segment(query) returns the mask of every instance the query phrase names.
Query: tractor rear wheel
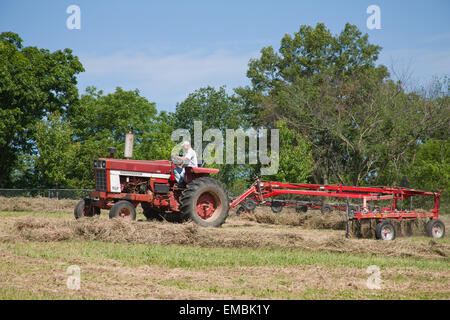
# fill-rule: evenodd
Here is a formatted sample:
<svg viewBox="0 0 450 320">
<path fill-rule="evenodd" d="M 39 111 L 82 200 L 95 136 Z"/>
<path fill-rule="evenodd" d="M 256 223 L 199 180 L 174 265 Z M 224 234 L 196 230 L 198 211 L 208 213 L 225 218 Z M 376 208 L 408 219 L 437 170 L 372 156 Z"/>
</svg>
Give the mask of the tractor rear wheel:
<svg viewBox="0 0 450 320">
<path fill-rule="evenodd" d="M 89 200 L 91 199 L 84 199 L 79 201 L 75 207 L 74 212 L 75 219 L 78 219 L 82 217 L 92 217 L 95 215 L 99 215 L 100 213 L 100 208 L 92 206 L 89 205 Z"/>
<path fill-rule="evenodd" d="M 109 215 L 110 219 L 116 218 L 128 220 L 132 221 L 136 220 L 136 211 L 134 205 L 130 202 L 125 200 L 121 200 L 114 204 L 110 210 Z"/>
<path fill-rule="evenodd" d="M 224 188 L 221 183 L 210 177 L 201 177 L 188 184 L 182 195 L 180 202 L 180 211 L 185 217 L 204 227 L 219 227 L 224 223 L 228 215 L 229 204 L 229 200 Z"/>
<path fill-rule="evenodd" d="M 375 231 L 375 235 L 377 239 L 382 240 L 394 240 L 395 238 L 396 232 L 394 226 L 391 221 L 385 220 L 380 222 L 376 225 Z"/>
<path fill-rule="evenodd" d="M 429 237 L 436 238 L 441 238 L 444 236 L 445 232 L 445 225 L 441 220 L 437 219 L 431 219 L 426 225 L 426 232 Z"/>
</svg>

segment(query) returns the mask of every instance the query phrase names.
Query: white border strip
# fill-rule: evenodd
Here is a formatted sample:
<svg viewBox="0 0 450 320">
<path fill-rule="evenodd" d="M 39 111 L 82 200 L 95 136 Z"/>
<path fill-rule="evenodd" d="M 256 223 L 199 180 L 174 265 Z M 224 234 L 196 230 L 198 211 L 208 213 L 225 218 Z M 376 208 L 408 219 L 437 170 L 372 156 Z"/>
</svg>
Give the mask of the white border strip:
<svg viewBox="0 0 450 320">
<path fill-rule="evenodd" d="M 110 174 L 112 175 L 129 176 L 148 177 L 159 178 L 164 179 L 168 179 L 170 178 L 170 174 L 166 174 L 150 173 L 142 172 L 124 171 L 114 170 L 110 170 Z"/>
</svg>

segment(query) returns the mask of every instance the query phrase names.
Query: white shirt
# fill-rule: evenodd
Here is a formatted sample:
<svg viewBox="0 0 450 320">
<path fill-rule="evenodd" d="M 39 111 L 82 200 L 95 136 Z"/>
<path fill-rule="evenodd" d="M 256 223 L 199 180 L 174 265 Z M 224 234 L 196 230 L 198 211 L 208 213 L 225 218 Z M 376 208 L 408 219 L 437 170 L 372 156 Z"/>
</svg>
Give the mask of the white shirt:
<svg viewBox="0 0 450 320">
<path fill-rule="evenodd" d="M 198 167 L 197 156 L 195 151 L 191 148 L 189 148 L 185 153 L 184 157 L 188 158 L 185 160 L 185 164 L 184 165 L 188 167 Z"/>
</svg>

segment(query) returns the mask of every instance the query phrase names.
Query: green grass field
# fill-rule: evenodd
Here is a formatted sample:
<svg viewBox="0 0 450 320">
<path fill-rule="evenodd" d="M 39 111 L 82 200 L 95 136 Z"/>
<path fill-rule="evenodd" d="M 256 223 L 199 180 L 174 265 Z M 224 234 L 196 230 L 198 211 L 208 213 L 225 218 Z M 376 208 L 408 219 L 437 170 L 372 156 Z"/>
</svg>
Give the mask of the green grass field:
<svg viewBox="0 0 450 320">
<path fill-rule="evenodd" d="M 422 236 L 398 239 L 390 243 L 367 239 L 345 239 L 341 230 L 314 230 L 297 227 L 267 225 L 231 217 L 221 229 L 194 228 L 191 242 L 186 240 L 187 225 L 152 222 L 139 222 L 124 226 L 135 238 L 127 238 L 122 229 L 105 234 L 105 229 L 93 229 L 88 237 L 68 213 L 0 212 L 2 223 L 0 230 L 0 299 L 450 299 L 450 284 L 449 237 L 435 241 Z M 73 290 L 67 288 L 67 267 L 77 265 L 81 270 L 81 289 Z M 381 289 L 369 289 L 366 282 L 371 275 L 367 270 L 372 264 L 380 268 Z M 57 239 L 54 234 L 64 227 L 74 228 L 72 234 L 68 231 Z M 100 218 L 94 225 L 110 228 L 108 218 Z M 84 221 L 82 226 L 89 225 L 90 221 Z M 122 237 L 114 238 L 116 232 Z M 28 219 L 34 219 L 28 226 Z M 149 233 L 156 234 L 149 239 Z"/>
</svg>

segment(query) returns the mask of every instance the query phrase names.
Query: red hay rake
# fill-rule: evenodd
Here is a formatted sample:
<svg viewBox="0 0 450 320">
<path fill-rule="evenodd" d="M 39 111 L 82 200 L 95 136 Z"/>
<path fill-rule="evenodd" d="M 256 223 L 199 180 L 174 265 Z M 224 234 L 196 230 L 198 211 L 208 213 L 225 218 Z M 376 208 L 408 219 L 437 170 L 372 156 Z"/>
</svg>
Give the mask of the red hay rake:
<svg viewBox="0 0 450 320">
<path fill-rule="evenodd" d="M 270 205 L 273 212 L 279 212 L 283 207 L 296 205 L 296 209 L 301 208 L 305 211 L 309 208 L 318 208 L 332 210 L 333 208 L 346 210 L 347 234 L 349 237 L 349 221 L 357 221 L 359 226 L 362 220 L 372 220 L 376 222 L 375 234 L 377 239 L 390 240 L 395 239 L 395 229 L 391 221 L 406 221 L 429 218 L 426 228 L 427 234 L 434 238 L 442 238 L 445 233 L 445 225 L 439 218 L 440 199 L 441 191 L 435 192 L 430 192 L 400 187 L 387 187 L 383 186 L 359 187 L 336 185 L 303 184 L 275 182 L 262 182 L 259 178 L 255 178 L 255 182 L 240 196 L 230 203 L 230 210 L 240 205 L 239 212 L 249 212 L 254 210 L 257 205 Z M 288 194 L 346 199 L 346 205 L 334 205 L 310 202 L 300 202 L 285 200 L 273 200 L 272 197 Z M 399 201 L 403 204 L 403 200 L 410 199 L 414 196 L 426 196 L 433 197 L 433 208 L 426 212 L 417 212 L 411 208 L 405 211 Z M 368 201 L 392 200 L 389 207 L 379 207 L 367 206 Z M 362 205 L 349 205 L 349 199 L 361 199 Z"/>
</svg>

